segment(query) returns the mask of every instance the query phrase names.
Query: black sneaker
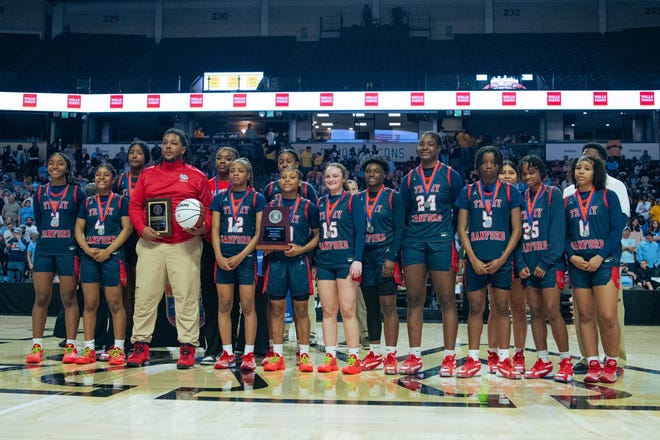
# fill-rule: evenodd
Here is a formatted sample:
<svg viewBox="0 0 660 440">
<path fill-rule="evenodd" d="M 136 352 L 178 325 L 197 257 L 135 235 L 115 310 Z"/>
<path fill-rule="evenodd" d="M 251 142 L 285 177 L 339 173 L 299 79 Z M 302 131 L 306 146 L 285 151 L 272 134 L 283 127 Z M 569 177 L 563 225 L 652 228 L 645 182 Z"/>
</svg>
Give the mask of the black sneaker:
<svg viewBox="0 0 660 440">
<path fill-rule="evenodd" d="M 586 374 L 588 370 L 588 366 L 586 360 L 586 358 L 580 358 L 574 365 L 574 374 Z"/>
</svg>

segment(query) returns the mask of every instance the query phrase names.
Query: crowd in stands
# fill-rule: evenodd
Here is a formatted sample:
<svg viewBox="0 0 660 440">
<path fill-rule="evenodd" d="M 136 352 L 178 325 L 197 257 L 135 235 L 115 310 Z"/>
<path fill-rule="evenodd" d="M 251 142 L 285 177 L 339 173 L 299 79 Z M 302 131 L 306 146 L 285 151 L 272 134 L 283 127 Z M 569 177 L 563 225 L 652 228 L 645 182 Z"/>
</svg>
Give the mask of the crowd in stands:
<svg viewBox="0 0 660 440">
<path fill-rule="evenodd" d="M 32 206 L 34 194 L 40 183 L 47 183 L 46 161 L 40 161 L 39 148 L 35 142 L 28 149 L 19 144 L 13 152 L 9 146 L 5 146 L 1 157 L 0 186 L 0 261 L 2 265 L 1 281 L 21 281 L 30 276 L 31 260 L 38 232 L 33 224 Z M 623 238 L 625 270 L 630 272 L 635 284 L 645 287 L 659 287 L 649 278 L 660 275 L 660 263 L 660 161 L 652 160 L 647 151 L 640 157 L 626 157 L 620 143 L 612 142 L 607 144 L 610 155 L 606 165 L 609 174 L 625 183 L 629 193 L 631 217 Z M 499 147 L 505 160 L 516 161 L 526 154 L 535 154 L 545 160 L 545 150 L 534 137 L 523 131 L 510 131 L 494 137 L 487 133 L 473 134 L 466 130 L 450 135 L 440 128 L 439 134 L 443 142 L 440 155 L 441 160 L 460 172 L 467 184 L 478 180 L 473 164 L 474 153 L 480 146 L 493 145 Z M 323 170 L 328 162 L 341 162 L 349 171 L 351 180 L 355 180 L 361 189 L 365 187 L 363 170 L 359 166 L 367 157 L 381 154 L 377 144 L 358 144 L 343 155 L 335 144 L 316 154 L 309 145 L 299 153 L 302 175 L 322 195 L 328 192 L 323 183 Z M 248 157 L 255 166 L 255 185 L 258 190 L 277 177 L 277 152 L 289 146 L 286 136 L 269 131 L 265 134 L 250 132 L 234 140 L 234 146 L 242 156 Z M 83 185 L 93 181 L 94 167 L 109 162 L 120 173 L 127 168 L 127 151 L 123 146 L 113 158 L 98 149 L 90 153 L 84 148 L 58 139 L 49 145 L 47 153 L 63 152 L 71 159 L 76 181 Z M 193 146 L 186 159 L 212 177 L 214 170 L 215 147 L 207 142 L 193 142 Z M 571 161 L 566 155 L 563 160 L 546 161 L 548 172 L 547 183 L 563 190 L 571 184 L 568 172 L 571 168 Z M 419 157 L 411 157 L 406 162 L 396 162 L 387 157 L 389 172 L 385 180 L 385 185 L 397 189 L 406 173 L 419 164 Z M 151 155 L 153 162 L 160 159 L 160 146 L 152 145 Z M 651 232 L 650 241 L 645 238 L 647 231 Z M 196 135 L 194 141 L 204 137 Z"/>
</svg>

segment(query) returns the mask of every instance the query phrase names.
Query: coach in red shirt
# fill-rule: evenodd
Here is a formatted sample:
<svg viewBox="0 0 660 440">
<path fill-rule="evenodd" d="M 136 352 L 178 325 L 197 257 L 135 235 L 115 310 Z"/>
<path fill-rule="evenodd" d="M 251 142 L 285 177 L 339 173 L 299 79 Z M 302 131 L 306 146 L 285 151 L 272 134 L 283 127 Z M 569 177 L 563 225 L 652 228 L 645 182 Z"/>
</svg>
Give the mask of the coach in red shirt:
<svg viewBox="0 0 660 440">
<path fill-rule="evenodd" d="M 161 162 L 144 170 L 140 175 L 129 204 L 129 216 L 140 238 L 136 247 L 137 256 L 135 307 L 132 340 L 135 350 L 127 360 L 127 366 L 143 366 L 149 362 L 149 346 L 156 322 L 158 306 L 168 281 L 171 285 L 175 303 L 177 335 L 181 346 L 177 369 L 187 369 L 193 367 L 196 347 L 199 343 L 200 260 L 202 249 L 202 235 L 210 228 L 211 220 L 209 207 L 212 199 L 207 177 L 198 169 L 184 162 L 184 155 L 190 143 L 182 130 L 172 128 L 167 130 L 163 137 Z M 174 219 L 174 211 L 179 202 L 188 198 L 198 199 L 206 208 L 206 218 L 204 224 L 194 229 L 182 229 Z M 146 224 L 147 203 L 149 199 L 168 199 L 172 202 L 169 217 L 172 234 L 166 237 Z"/>
</svg>

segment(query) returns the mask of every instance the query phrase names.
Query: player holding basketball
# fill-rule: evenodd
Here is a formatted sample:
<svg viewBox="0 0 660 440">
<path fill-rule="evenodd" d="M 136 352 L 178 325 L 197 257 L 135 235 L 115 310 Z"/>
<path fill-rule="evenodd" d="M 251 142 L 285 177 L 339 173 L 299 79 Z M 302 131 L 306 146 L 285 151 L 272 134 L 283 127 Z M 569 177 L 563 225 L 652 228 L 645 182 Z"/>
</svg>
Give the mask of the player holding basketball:
<svg viewBox="0 0 660 440">
<path fill-rule="evenodd" d="M 232 344 L 231 313 L 234 300 L 234 285 L 239 284 L 240 303 L 245 322 L 245 346 L 240 369 L 247 371 L 255 370 L 254 346 L 257 328 L 257 319 L 255 307 L 256 259 L 255 251 L 259 236 L 262 211 L 266 201 L 263 196 L 251 187 L 253 175 L 252 166 L 246 158 L 238 158 L 231 163 L 229 171 L 231 187 L 215 196 L 211 205 L 212 217 L 212 240 L 217 266 L 215 274 L 218 299 L 218 321 L 220 336 L 223 343 L 223 353 L 214 365 L 214 369 L 227 369 L 235 366 L 236 362 Z"/>
<path fill-rule="evenodd" d="M 410 354 L 401 366 L 400 374 L 413 374 L 422 369 L 421 346 L 421 338 L 423 322 L 423 309 L 426 296 L 427 277 L 430 275 L 432 286 L 437 295 L 442 317 L 445 354 L 439 374 L 444 377 L 454 376 L 456 371 L 455 347 L 458 328 L 458 316 L 455 295 L 455 284 L 458 258 L 454 243 L 455 230 L 453 216 L 454 203 L 463 187 L 463 179 L 457 171 L 439 161 L 441 139 L 436 132 L 425 132 L 416 149 L 422 163 L 404 177 L 400 189 L 406 212 L 407 225 L 402 251 L 408 302 L 407 320 Z"/>
<path fill-rule="evenodd" d="M 365 203 L 367 225 L 366 230 L 366 241 L 363 262 L 363 274 L 361 287 L 367 310 L 367 325 L 369 333 L 370 351 L 362 361 L 362 370 L 373 370 L 383 363 L 383 357 L 380 351 L 381 327 L 381 311 L 383 317 L 386 348 L 384 366 L 384 374 L 396 374 L 398 370 L 396 355 L 399 327 L 399 321 L 396 304 L 397 286 L 394 279 L 396 270 L 401 270 L 395 264 L 398 260 L 405 227 L 405 213 L 402 200 L 399 193 L 383 185 L 384 180 L 389 168 L 387 163 L 384 159 L 374 156 L 366 160 L 362 165 L 367 185 L 367 189 L 361 195 Z"/>
<path fill-rule="evenodd" d="M 586 155 L 579 158 L 572 169 L 577 190 L 565 200 L 565 209 L 567 225 L 567 235 L 565 249 L 566 255 L 569 260 L 569 271 L 574 298 L 578 305 L 581 338 L 588 364 L 588 371 L 584 378 L 584 382 L 593 383 L 597 382 L 614 383 L 617 378 L 617 357 L 619 353 L 621 333 L 617 317 L 618 288 L 620 283 L 619 262 L 621 251 L 620 238 L 624 225 L 619 199 L 613 191 L 606 190 L 605 183 L 607 174 L 604 163 L 599 159 Z M 598 355 L 598 338 L 597 325 L 600 331 L 605 356 L 605 366 L 601 366 Z"/>
<path fill-rule="evenodd" d="M 491 312 L 495 315 L 491 322 L 497 329 L 498 352 L 499 360 L 497 367 L 497 374 L 510 379 L 520 379 L 523 375 L 515 370 L 511 361 L 509 350 L 511 328 L 509 304 L 512 282 L 512 255 L 520 239 L 521 233 L 521 211 L 522 197 L 518 191 L 505 182 L 498 180 L 498 176 L 503 160 L 500 150 L 493 146 L 486 146 L 479 149 L 475 156 L 475 167 L 478 171 L 480 180 L 465 187 L 455 204 L 459 209 L 457 232 L 467 256 L 465 272 L 470 310 L 468 318 L 468 336 L 469 348 L 467 360 L 458 371 L 458 377 L 473 377 L 481 374 L 481 363 L 479 359 L 479 348 L 482 329 L 487 287 L 491 287 Z"/>
<path fill-rule="evenodd" d="M 52 295 L 53 277 L 57 274 L 60 280 L 59 287 L 61 299 L 65 310 L 65 317 L 67 341 L 64 350 L 63 363 L 74 363 L 77 358 L 77 349 L 75 344 L 79 318 L 78 304 L 76 299 L 77 277 L 76 265 L 78 248 L 75 241 L 74 232 L 76 217 L 80 206 L 85 200 L 84 192 L 70 181 L 71 161 L 67 156 L 61 153 L 52 153 L 47 163 L 50 182 L 38 188 L 34 205 L 35 223 L 38 227 L 40 234 L 35 252 L 34 275 L 35 300 L 32 312 L 32 321 L 33 343 L 30 354 L 26 358 L 27 364 L 41 364 L 43 356 L 43 337 L 48 308 Z"/>
<path fill-rule="evenodd" d="M 100 287 L 103 282 L 104 292 L 112 316 L 114 333 L 114 343 L 109 352 L 109 365 L 123 365 L 125 361 L 124 345 L 126 318 L 122 297 L 122 286 L 126 285 L 126 274 L 124 260 L 123 245 L 131 234 L 133 229 L 128 216 L 128 201 L 121 196 L 112 192 L 116 172 L 110 164 L 96 166 L 94 181 L 98 192 L 95 196 L 88 197 L 81 206 L 75 228 L 75 237 L 83 253 L 81 257 L 80 279 L 84 297 L 83 326 L 85 335 L 84 348 L 75 364 L 88 364 L 96 362 L 94 333 L 96 325 L 96 315 L 100 299 Z"/>
<path fill-rule="evenodd" d="M 289 207 L 289 220 L 292 233 L 288 250 L 272 252 L 268 256 L 269 261 L 264 283 L 264 292 L 268 295 L 270 303 L 269 313 L 273 332 L 273 352 L 264 366 L 264 371 L 285 370 L 283 352 L 284 315 L 286 308 L 286 296 L 288 291 L 292 296 L 297 338 L 300 352 L 299 372 L 314 372 L 309 353 L 309 343 L 311 328 L 308 312 L 308 300 L 313 291 L 311 251 L 317 247 L 319 240 L 319 226 L 318 211 L 314 203 L 299 195 L 302 181 L 302 173 L 296 168 L 287 168 L 280 171 L 280 178 L 278 184 L 282 191 L 280 199 L 269 202 L 272 207 Z"/>
<path fill-rule="evenodd" d="M 162 153 L 161 162 L 142 171 L 131 196 L 129 214 L 132 224 L 140 236 L 136 249 L 138 256 L 136 279 L 136 291 L 133 334 L 131 339 L 134 345 L 134 350 L 127 360 L 127 366 L 142 366 L 149 362 L 149 347 L 156 321 L 158 306 L 168 281 L 171 285 L 175 303 L 177 336 L 181 344 L 177 369 L 193 368 L 195 359 L 195 348 L 199 343 L 200 261 L 202 249 L 202 237 L 210 224 L 210 212 L 207 208 L 205 222 L 198 228 L 184 230 L 174 219 L 173 211 L 168 218 L 173 234 L 167 238 L 146 224 L 146 210 L 148 199 L 161 198 L 170 199 L 172 212 L 183 199 L 195 198 L 208 208 L 212 200 L 207 177 L 200 171 L 183 160 L 189 144 L 188 137 L 182 130 L 171 128 L 164 133 L 161 147 Z"/>
<path fill-rule="evenodd" d="M 539 156 L 531 155 L 521 159 L 519 167 L 523 182 L 529 187 L 523 194 L 523 223 L 521 249 L 516 265 L 526 291 L 531 314 L 531 327 L 538 358 L 533 367 L 525 372 L 525 378 L 531 379 L 552 376 L 553 366 L 548 357 L 546 317 L 550 324 L 555 341 L 560 353 L 559 369 L 554 376 L 555 380 L 561 382 L 570 382 L 573 378 L 573 368 L 569 351 L 568 335 L 566 325 L 560 311 L 560 289 L 564 289 L 564 279 L 565 267 L 563 243 L 559 238 L 566 235 L 566 224 L 561 193 L 558 188 L 542 184 L 547 177 L 545 163 Z"/>
<path fill-rule="evenodd" d="M 366 222 L 363 202 L 358 195 L 346 191 L 345 184 L 349 173 L 343 165 L 331 162 L 326 168 L 324 178 L 329 194 L 319 199 L 318 206 L 322 229 L 319 247 L 316 255 L 317 273 L 317 284 L 323 312 L 323 320 L 322 324 L 324 344 L 326 353 L 322 364 L 318 366 L 317 371 L 323 373 L 337 371 L 336 348 L 338 335 L 337 314 L 340 310 L 349 353 L 348 364 L 341 369 L 343 374 L 357 374 L 361 372 L 361 364 L 358 356 L 360 345 L 359 326 L 356 315 L 356 303 L 357 287 L 362 274 L 362 259 L 364 247 Z"/>
</svg>

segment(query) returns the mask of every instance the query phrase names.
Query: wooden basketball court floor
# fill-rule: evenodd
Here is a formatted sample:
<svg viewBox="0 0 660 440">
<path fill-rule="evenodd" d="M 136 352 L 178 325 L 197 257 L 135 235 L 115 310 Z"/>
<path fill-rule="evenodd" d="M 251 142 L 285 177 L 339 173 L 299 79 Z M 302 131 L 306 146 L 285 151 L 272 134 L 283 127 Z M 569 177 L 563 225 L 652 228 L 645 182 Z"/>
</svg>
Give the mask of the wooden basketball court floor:
<svg viewBox="0 0 660 440">
<path fill-rule="evenodd" d="M 176 371 L 174 356 L 179 349 L 155 349 L 149 367 L 111 370 L 106 362 L 101 362 L 88 366 L 63 366 L 56 338 L 46 338 L 46 359 L 41 367 L 27 369 L 23 361 L 31 344 L 30 317 L 0 316 L 0 438 L 24 439 L 155 438 L 197 439 L 234 437 L 247 439 L 366 438 L 380 439 L 435 438 L 619 438 L 657 438 L 660 427 L 660 327 L 626 326 L 628 361 L 624 376 L 614 385 L 586 385 L 579 374 L 573 384 L 561 384 L 549 379 L 512 381 L 487 374 L 471 379 L 439 378 L 438 371 L 442 356 L 441 324 L 425 324 L 423 333 L 424 371 L 417 376 L 385 376 L 380 369 L 349 377 L 340 373 L 299 373 L 295 365 L 294 344 L 285 345 L 286 372 L 265 372 L 259 366 L 254 374 L 245 375 L 238 371 L 221 371 L 197 364 L 192 370 Z M 458 358 L 467 352 L 467 330 L 463 323 L 459 329 Z M 407 354 L 406 326 L 402 323 L 399 348 L 400 360 Z M 526 355 L 528 367 L 536 360 L 529 331 Z M 312 348 L 312 359 L 317 366 L 324 354 L 317 348 Z M 577 353 L 574 328 L 569 326 L 572 353 Z M 549 341 L 552 360 L 557 363 L 555 344 Z M 346 360 L 345 346 L 337 358 Z M 53 318 L 49 318 L 47 328 L 52 329 Z M 482 344 L 482 361 L 487 347 Z"/>
</svg>

